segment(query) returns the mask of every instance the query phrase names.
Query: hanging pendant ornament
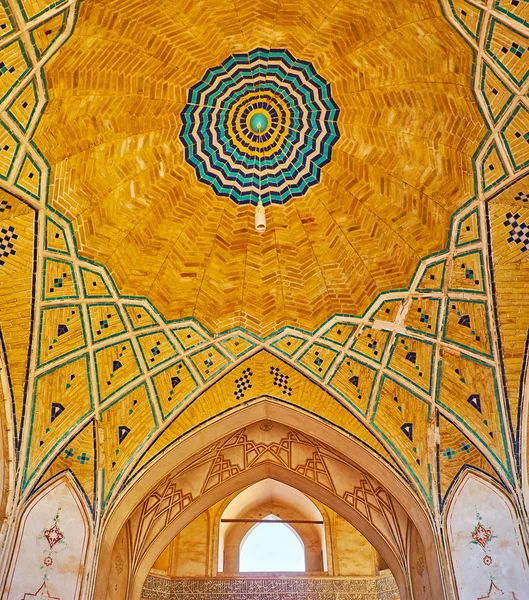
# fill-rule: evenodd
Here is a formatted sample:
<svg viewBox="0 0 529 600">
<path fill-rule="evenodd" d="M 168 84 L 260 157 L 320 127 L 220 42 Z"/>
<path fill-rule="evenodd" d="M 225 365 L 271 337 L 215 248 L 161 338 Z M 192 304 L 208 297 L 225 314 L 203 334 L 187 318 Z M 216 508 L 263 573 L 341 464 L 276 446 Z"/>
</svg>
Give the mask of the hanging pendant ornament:
<svg viewBox="0 0 529 600">
<path fill-rule="evenodd" d="M 255 228 L 257 232 L 262 233 L 266 230 L 266 218 L 265 209 L 260 199 L 258 203 L 255 210 Z"/>
</svg>

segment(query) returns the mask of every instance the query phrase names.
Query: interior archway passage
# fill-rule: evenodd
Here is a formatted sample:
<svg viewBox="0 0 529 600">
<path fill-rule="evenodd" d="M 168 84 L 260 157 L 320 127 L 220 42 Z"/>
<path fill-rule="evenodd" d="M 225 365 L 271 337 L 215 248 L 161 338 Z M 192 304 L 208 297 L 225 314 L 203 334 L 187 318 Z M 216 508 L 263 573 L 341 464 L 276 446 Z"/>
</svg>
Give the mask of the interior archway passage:
<svg viewBox="0 0 529 600">
<path fill-rule="evenodd" d="M 253 579 L 283 577 L 289 579 L 293 594 L 296 590 L 295 581 L 301 571 L 310 579 L 323 580 L 322 591 L 330 589 L 334 583 L 330 579 L 338 577 L 355 578 L 353 585 L 360 586 L 377 579 L 391 585 L 392 576 L 382 558 L 368 541 L 356 528 L 330 508 L 294 488 L 279 481 L 267 478 L 254 484 L 214 505 L 184 528 L 169 544 L 155 562 L 144 587 L 144 596 L 160 583 L 162 577 L 175 583 L 168 588 L 177 593 L 188 578 L 213 578 L 219 575 L 224 580 L 237 581 L 240 577 Z M 263 544 L 263 559 L 248 566 L 243 565 L 247 539 L 255 532 L 266 526 L 269 530 Z M 288 549 L 278 538 L 277 530 L 289 527 L 292 534 L 293 554 L 303 559 L 293 565 L 289 562 Z M 281 561 L 270 566 L 269 559 Z M 268 534 L 272 545 L 271 549 L 267 546 Z M 397 589 L 393 579 L 393 589 Z M 229 583 L 235 589 L 236 584 Z"/>
<path fill-rule="evenodd" d="M 218 419 L 173 448 L 150 467 L 116 506 L 104 532 L 103 546 L 111 549 L 120 529 L 125 525 L 128 529 L 131 542 L 130 554 L 133 558 L 129 567 L 131 575 L 128 588 L 129 597 L 135 600 L 139 598 L 144 581 L 157 557 L 184 527 L 215 504 L 252 484 L 267 478 L 280 481 L 297 489 L 329 507 L 355 526 L 377 549 L 394 574 L 402 599 L 410 598 L 411 588 L 407 550 L 409 531 L 417 529 L 420 548 L 429 548 L 429 553 L 422 552 L 422 559 L 435 591 L 429 597 L 443 597 L 435 540 L 428 518 L 413 496 L 381 462 L 363 448 L 315 419 L 272 401 L 262 401 Z M 99 564 L 96 594 L 108 585 L 107 561 Z M 204 436 L 216 440 L 207 447 L 191 453 L 186 452 Z M 361 469 L 334 449 L 334 445 L 364 464 Z M 388 484 L 405 505 L 401 504 L 389 490 Z M 172 462 L 177 456 L 181 459 L 178 468 Z M 384 485 L 374 474 L 386 480 Z"/>
</svg>

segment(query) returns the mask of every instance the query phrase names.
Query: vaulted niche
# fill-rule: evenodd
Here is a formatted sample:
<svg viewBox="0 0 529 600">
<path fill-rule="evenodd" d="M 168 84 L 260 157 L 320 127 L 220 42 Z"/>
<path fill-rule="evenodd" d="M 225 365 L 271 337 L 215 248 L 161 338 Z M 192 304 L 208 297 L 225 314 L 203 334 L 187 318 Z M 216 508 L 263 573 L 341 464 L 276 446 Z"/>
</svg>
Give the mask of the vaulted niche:
<svg viewBox="0 0 529 600">
<path fill-rule="evenodd" d="M 228 578 L 259 576 L 350 577 L 358 579 L 375 577 L 382 573 L 389 574 L 388 565 L 367 539 L 350 523 L 331 508 L 292 486 L 272 478 L 264 478 L 226 497 L 198 516 L 174 538 L 157 559 L 151 570 L 151 576 L 179 580 L 222 576 Z"/>
</svg>

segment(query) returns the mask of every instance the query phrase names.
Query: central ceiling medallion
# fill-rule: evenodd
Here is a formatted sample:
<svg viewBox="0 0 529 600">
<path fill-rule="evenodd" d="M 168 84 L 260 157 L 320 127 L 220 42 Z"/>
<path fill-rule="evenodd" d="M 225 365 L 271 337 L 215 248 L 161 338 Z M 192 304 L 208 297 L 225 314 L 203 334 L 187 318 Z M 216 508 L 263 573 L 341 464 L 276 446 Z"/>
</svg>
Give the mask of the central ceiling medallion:
<svg viewBox="0 0 529 600">
<path fill-rule="evenodd" d="M 339 110 L 332 98 L 330 86 L 316 71 L 310 62 L 295 59 L 286 49 L 258 49 L 245 54 L 235 54 L 226 59 L 220 66 L 207 70 L 202 80 L 189 90 L 187 103 L 181 114 L 182 126 L 180 137 L 185 149 L 186 160 L 195 168 L 198 179 L 210 185 L 217 195 L 230 197 L 237 204 L 254 204 L 262 214 L 262 207 L 271 203 L 283 204 L 294 197 L 303 195 L 313 185 L 319 182 L 321 169 L 331 158 L 332 148 L 339 136 L 337 122 Z"/>
</svg>

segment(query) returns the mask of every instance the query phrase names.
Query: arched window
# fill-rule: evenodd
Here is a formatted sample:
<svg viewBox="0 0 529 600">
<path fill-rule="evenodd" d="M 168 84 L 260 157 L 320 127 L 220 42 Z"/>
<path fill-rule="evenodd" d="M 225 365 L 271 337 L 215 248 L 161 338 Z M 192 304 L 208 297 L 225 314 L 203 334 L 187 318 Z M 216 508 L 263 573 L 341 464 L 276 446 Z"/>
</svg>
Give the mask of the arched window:
<svg viewBox="0 0 529 600">
<path fill-rule="evenodd" d="M 296 532 L 288 525 L 273 515 L 271 515 L 250 530 L 241 543 L 239 561 L 239 572 L 305 572 L 305 549 L 302 541 Z"/>
<path fill-rule="evenodd" d="M 325 530 L 322 513 L 310 498 L 295 488 L 275 480 L 265 479 L 246 488 L 236 495 L 227 505 L 221 515 L 219 526 L 218 545 L 218 572 L 235 574 L 241 572 L 327 572 Z M 277 555 L 280 557 L 271 567 L 267 561 Z M 283 548 L 288 549 L 288 557 L 283 557 Z M 246 556 L 262 558 L 247 560 Z M 299 557 L 293 562 L 293 557 Z"/>
</svg>

